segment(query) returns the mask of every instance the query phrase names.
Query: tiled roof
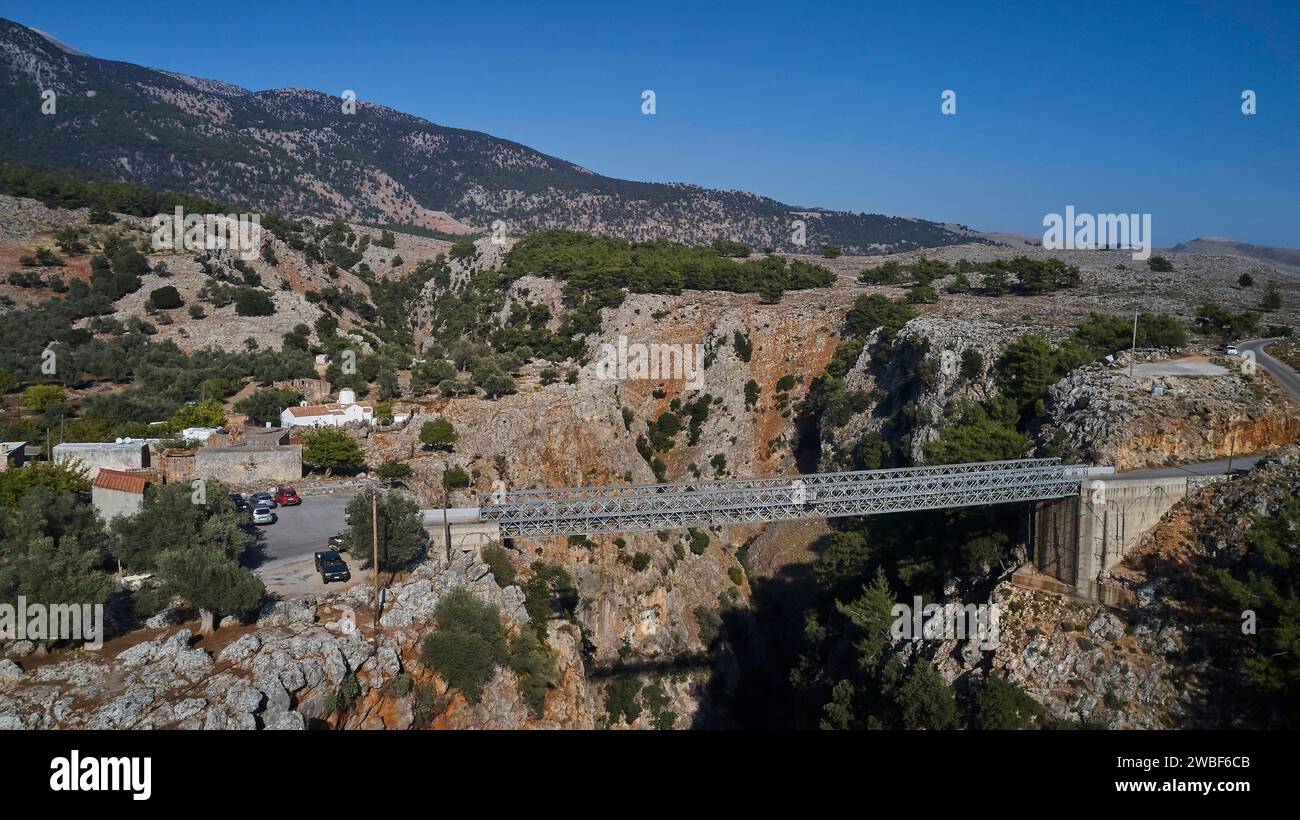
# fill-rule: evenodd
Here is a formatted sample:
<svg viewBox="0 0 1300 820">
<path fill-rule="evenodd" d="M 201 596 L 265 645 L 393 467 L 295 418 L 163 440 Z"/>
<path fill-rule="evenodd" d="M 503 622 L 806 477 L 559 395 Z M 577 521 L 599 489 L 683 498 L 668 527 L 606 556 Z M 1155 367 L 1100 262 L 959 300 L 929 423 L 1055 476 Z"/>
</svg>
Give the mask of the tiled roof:
<svg viewBox="0 0 1300 820">
<path fill-rule="evenodd" d="M 142 494 L 149 482 L 145 475 L 109 469 L 101 468 L 94 481 L 94 487 L 103 489 Z"/>
</svg>

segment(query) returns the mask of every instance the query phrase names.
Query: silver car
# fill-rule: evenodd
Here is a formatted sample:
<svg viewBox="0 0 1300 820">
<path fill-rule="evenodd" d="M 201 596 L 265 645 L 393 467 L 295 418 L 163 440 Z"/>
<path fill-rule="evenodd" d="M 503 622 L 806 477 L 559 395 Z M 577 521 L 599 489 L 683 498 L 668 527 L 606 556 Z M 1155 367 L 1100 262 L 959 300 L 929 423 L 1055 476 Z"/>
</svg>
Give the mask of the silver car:
<svg viewBox="0 0 1300 820">
<path fill-rule="evenodd" d="M 253 507 L 252 514 L 252 523 L 256 525 L 267 525 L 275 523 L 277 519 L 276 515 L 269 507 L 259 504 Z"/>
</svg>

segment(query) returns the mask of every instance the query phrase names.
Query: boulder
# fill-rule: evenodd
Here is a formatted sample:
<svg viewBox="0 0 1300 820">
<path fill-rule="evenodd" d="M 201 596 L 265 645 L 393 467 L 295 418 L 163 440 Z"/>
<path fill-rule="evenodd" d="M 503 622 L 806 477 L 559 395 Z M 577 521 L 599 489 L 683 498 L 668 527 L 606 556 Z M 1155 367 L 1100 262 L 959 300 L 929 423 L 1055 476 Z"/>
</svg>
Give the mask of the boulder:
<svg viewBox="0 0 1300 820">
<path fill-rule="evenodd" d="M 178 624 L 182 621 L 179 610 L 173 607 L 168 607 L 144 621 L 145 628 L 154 629 L 164 628 Z"/>
<path fill-rule="evenodd" d="M 218 656 L 218 661 L 224 664 L 241 665 L 259 651 L 262 645 L 261 640 L 254 634 L 248 634 L 241 637 L 221 650 Z"/>
<path fill-rule="evenodd" d="M 20 640 L 12 643 L 7 646 L 5 650 L 4 655 L 8 657 L 25 657 L 36 651 L 36 644 L 31 641 L 25 640 Z"/>
<path fill-rule="evenodd" d="M 304 730 L 306 726 L 304 716 L 296 711 L 269 713 L 263 716 L 263 727 L 267 730 Z"/>
</svg>

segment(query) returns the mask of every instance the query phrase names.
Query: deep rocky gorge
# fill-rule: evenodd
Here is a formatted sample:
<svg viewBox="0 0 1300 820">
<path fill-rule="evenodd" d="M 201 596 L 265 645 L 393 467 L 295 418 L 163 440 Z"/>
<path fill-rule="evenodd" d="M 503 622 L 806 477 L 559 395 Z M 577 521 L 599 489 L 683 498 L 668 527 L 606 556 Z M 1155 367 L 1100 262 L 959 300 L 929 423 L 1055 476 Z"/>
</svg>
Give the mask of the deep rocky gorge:
<svg viewBox="0 0 1300 820">
<path fill-rule="evenodd" d="M 763 645 L 765 629 L 799 631 L 803 600 L 796 593 L 773 603 L 755 591 L 806 573 L 825 522 L 777 526 L 516 541 L 506 551 L 522 585 L 537 562 L 562 568 L 573 578 L 579 599 L 573 622 L 552 620 L 545 638 L 557 666 L 540 718 L 529 714 L 511 670 L 500 668 L 474 705 L 421 665 L 418 647 L 442 595 L 462 586 L 496 607 L 511 633 L 527 627 L 520 586 L 499 587 L 485 564 L 462 558 L 449 565 L 436 551 L 388 591 L 377 650 L 369 627 L 370 587 L 268 605 L 253 624 L 228 623 L 212 635 L 197 636 L 194 623 L 166 615 L 94 652 L 57 650 L 47 658 L 11 644 L 0 667 L 0 726 L 304 728 L 309 727 L 603 727 L 611 723 L 604 701 L 613 682 L 630 675 L 661 690 L 666 703 L 631 722 L 638 728 L 737 725 L 727 706 L 742 673 L 734 660 L 715 652 L 719 625 L 755 615 L 755 653 L 781 654 Z M 864 292 L 903 297 L 904 288 L 862 286 L 855 274 L 879 258 L 818 259 L 839 276 L 835 287 L 785 293 L 776 303 L 752 294 L 690 291 L 675 295 L 629 293 L 618 307 L 605 309 L 583 362 L 528 362 L 516 373 L 516 391 L 490 400 L 480 395 L 420 397 L 410 425 L 360 433 L 368 461 L 407 460 L 414 470 L 407 483 L 425 506 L 440 506 L 442 474 L 453 465 L 467 471 L 471 487 L 452 492 L 450 506 L 474 505 L 474 494 L 494 489 L 654 482 L 733 476 L 795 475 L 802 469 L 852 469 L 862 440 L 878 435 L 907 463 L 919 464 L 960 401 L 986 399 L 997 393 L 992 367 L 1008 344 L 1027 332 L 1060 342 L 1089 311 L 1105 309 L 1119 283 L 1132 283 L 1138 272 L 1116 270 L 1116 254 L 1061 254 L 1084 269 L 1078 289 L 1035 297 L 946 295 L 884 340 L 872 334 L 842 381 L 859 403 L 837 423 L 802 415 L 802 404 L 846 337 L 845 315 Z M 1023 455 L 1059 448 L 1068 457 L 1124 469 L 1278 448 L 1297 440 L 1300 414 L 1265 376 L 1228 368 L 1218 375 L 1126 379 L 1124 353 L 1115 365 L 1100 363 L 1074 370 L 1049 389 L 1049 418 Z M 1003 643 L 994 654 L 959 646 L 895 647 L 900 656 L 920 651 L 956 684 L 1001 669 L 1059 716 L 1080 715 L 1116 726 L 1159 726 L 1187 715 L 1162 657 L 1178 644 L 1177 630 L 1155 616 L 1120 614 L 1002 584 L 991 595 L 1005 606 Z M 620 340 L 701 347 L 706 365 L 698 390 L 674 379 L 610 381 L 599 376 L 597 350 Z M 320 313 L 301 293 L 336 281 L 367 293 L 365 282 L 344 272 L 336 279 L 274 239 L 278 265 L 252 264 L 275 291 L 277 334 Z M 472 273 L 496 267 L 513 243 L 481 239 L 472 258 L 450 262 L 448 281 L 430 281 L 410 311 L 418 343 L 426 341 L 433 304 L 468 285 Z M 225 309 L 202 320 L 161 326 L 160 334 L 188 349 L 237 345 L 267 319 L 235 318 Z M 401 235 L 393 252 L 369 246 L 365 260 L 394 277 L 448 250 L 450 243 Z M 1243 298 L 1230 287 L 1246 262 L 1176 256 L 1180 270 L 1239 307 Z M 13 257 L 38 241 L 54 211 L 8 198 L 0 201 L 16 215 L 0 250 Z M 546 304 L 555 330 L 566 304 L 561 282 L 531 274 L 511 281 L 504 303 Z M 436 415 L 451 420 L 460 437 L 450 452 L 422 448 L 419 423 Z M 1195 310 L 1167 275 L 1148 275 L 1159 305 L 1185 319 Z M 169 257 L 170 280 L 190 300 L 205 280 L 197 261 Z M 651 425 L 668 411 L 684 419 L 669 448 L 645 452 Z M 929 252 L 948 260 L 1000 258 L 1039 250 L 970 246 Z M 1214 351 L 1193 345 L 1184 351 L 1138 351 L 1139 363 L 1155 364 L 1189 353 L 1216 361 Z M 145 315 L 134 294 L 116 304 L 118 319 Z M 693 430 L 682 407 L 707 397 Z M 575 379 L 543 379 L 543 370 L 573 367 Z M 350 333 L 362 324 L 345 309 L 340 327 Z M 1097 704 L 1100 691 L 1113 691 L 1124 705 Z"/>
</svg>

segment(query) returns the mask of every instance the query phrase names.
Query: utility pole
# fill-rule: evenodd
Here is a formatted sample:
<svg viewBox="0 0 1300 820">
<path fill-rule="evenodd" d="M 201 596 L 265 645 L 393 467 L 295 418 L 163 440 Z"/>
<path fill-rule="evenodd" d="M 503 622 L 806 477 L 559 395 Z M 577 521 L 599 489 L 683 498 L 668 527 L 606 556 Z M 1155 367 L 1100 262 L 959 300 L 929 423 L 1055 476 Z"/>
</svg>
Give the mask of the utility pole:
<svg viewBox="0 0 1300 820">
<path fill-rule="evenodd" d="M 448 501 L 448 491 L 444 472 L 443 483 L 443 527 L 446 558 L 450 566 L 451 558 L 451 543 L 447 509 Z"/>
<path fill-rule="evenodd" d="M 1230 450 L 1227 467 L 1227 476 L 1230 481 L 1232 475 L 1232 461 L 1235 454 L 1235 449 L 1236 431 L 1233 430 L 1230 441 Z"/>
<path fill-rule="evenodd" d="M 380 582 L 378 558 L 377 494 L 376 490 L 372 486 L 371 490 L 372 502 L 372 563 L 374 570 L 374 587 L 373 628 L 377 647 L 378 639 L 380 598 Z"/>
<path fill-rule="evenodd" d="M 1132 381 L 1134 374 L 1134 368 L 1137 330 L 1138 316 L 1138 312 L 1136 309 L 1134 313 L 1132 336 L 1132 340 L 1130 356 L 1130 365 L 1129 376 Z"/>
</svg>

